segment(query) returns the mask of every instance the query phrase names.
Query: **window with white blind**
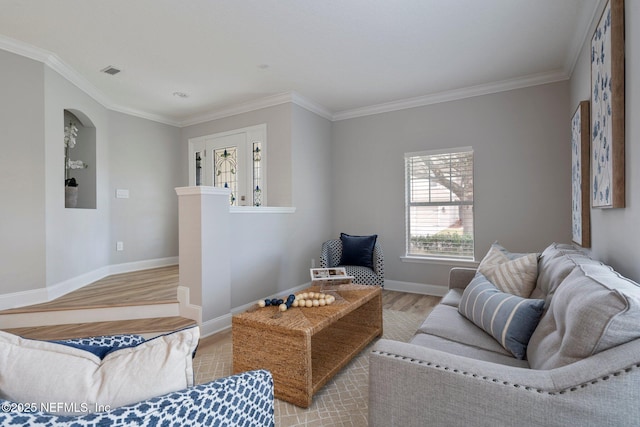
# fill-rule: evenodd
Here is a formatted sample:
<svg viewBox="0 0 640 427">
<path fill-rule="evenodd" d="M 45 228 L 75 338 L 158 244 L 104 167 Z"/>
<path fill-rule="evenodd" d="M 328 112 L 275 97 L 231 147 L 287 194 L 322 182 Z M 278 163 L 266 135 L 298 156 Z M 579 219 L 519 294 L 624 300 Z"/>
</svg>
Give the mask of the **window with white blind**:
<svg viewBox="0 0 640 427">
<path fill-rule="evenodd" d="M 474 259 L 473 204 L 473 151 L 471 147 L 462 148 L 412 153 L 405 153 L 406 199 L 406 255 L 412 257 Z"/>
</svg>

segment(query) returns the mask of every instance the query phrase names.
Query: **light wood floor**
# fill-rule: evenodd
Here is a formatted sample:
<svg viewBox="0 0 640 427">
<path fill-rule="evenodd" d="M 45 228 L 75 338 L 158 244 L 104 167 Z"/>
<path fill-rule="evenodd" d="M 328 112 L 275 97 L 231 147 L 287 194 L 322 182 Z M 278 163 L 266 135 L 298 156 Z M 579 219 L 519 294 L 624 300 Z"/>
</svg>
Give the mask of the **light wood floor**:
<svg viewBox="0 0 640 427">
<path fill-rule="evenodd" d="M 432 296 L 386 290 L 383 290 L 382 296 L 383 302 L 383 308 L 393 310 L 417 314 L 426 316 L 440 301 L 441 297 Z"/>
<path fill-rule="evenodd" d="M 128 334 L 134 334 L 156 336 L 159 334 L 182 329 L 197 324 L 194 320 L 188 319 L 181 317 L 163 317 L 159 318 L 154 318 L 100 322 L 57 325 L 52 326 L 29 327 L 5 329 L 5 331 L 13 334 L 32 339 L 45 340 L 60 340 L 93 336 Z"/>
<path fill-rule="evenodd" d="M 394 291 L 387 290 L 383 290 L 382 297 L 383 309 L 387 309 L 422 315 L 426 316 L 440 301 L 441 297 L 430 296 L 417 294 Z M 199 351 L 206 351 L 206 349 L 214 346 L 221 341 L 224 341 L 231 333 L 231 329 L 226 330 L 201 339 L 199 346 Z"/>
<path fill-rule="evenodd" d="M 150 304 L 171 303 L 177 301 L 177 289 L 179 277 L 179 270 L 177 265 L 109 276 L 83 288 L 50 302 L 26 307 L 0 311 L 0 314 L 23 313 L 71 309 L 78 309 Z M 88 323 L 38 327 L 4 329 L 9 332 L 34 339 L 62 339 L 95 335 L 127 333 L 152 333 L 159 330 L 176 330 L 194 323 L 190 320 L 177 317 L 125 321 Z M 440 301 L 439 297 L 428 296 L 387 290 L 383 290 L 383 308 L 425 315 Z M 213 344 L 231 331 L 226 331 L 206 338 L 201 345 Z"/>
<path fill-rule="evenodd" d="M 7 314 L 45 312 L 112 307 L 141 306 L 151 304 L 177 304 L 177 289 L 179 281 L 179 272 L 178 265 L 170 266 L 108 276 L 78 290 L 69 293 L 55 300 L 46 303 L 0 311 L 0 315 Z M 85 323 L 32 327 L 6 328 L 5 331 L 32 339 L 55 340 L 91 336 L 121 334 L 153 334 L 180 329 L 195 324 L 193 320 L 180 317 L 162 317 L 156 318 Z"/>
<path fill-rule="evenodd" d="M 80 289 L 76 290 L 50 302 L 1 311 L 0 314 L 22 313 L 74 309 L 96 308 L 152 304 L 172 303 L 177 302 L 177 290 L 179 278 L 178 265 L 170 266 L 114 275 L 106 277 Z"/>
</svg>

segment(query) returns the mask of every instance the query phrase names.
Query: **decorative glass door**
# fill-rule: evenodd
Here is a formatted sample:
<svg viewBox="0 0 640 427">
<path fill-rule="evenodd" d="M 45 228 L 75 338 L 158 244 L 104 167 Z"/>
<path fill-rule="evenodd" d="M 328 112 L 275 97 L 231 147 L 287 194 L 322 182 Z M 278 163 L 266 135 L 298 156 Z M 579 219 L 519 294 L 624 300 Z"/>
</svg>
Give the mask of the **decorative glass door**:
<svg viewBox="0 0 640 427">
<path fill-rule="evenodd" d="M 266 202 L 265 151 L 266 125 L 260 125 L 228 132 L 201 137 L 189 140 L 190 148 L 190 185 L 211 185 L 217 187 L 228 188 L 230 192 L 230 206 L 263 206 Z"/>
<path fill-rule="evenodd" d="M 238 183 L 238 147 L 232 146 L 213 150 L 214 157 L 213 168 L 213 182 L 215 187 L 222 187 L 231 189 L 230 200 L 230 205 L 237 205 Z"/>
</svg>

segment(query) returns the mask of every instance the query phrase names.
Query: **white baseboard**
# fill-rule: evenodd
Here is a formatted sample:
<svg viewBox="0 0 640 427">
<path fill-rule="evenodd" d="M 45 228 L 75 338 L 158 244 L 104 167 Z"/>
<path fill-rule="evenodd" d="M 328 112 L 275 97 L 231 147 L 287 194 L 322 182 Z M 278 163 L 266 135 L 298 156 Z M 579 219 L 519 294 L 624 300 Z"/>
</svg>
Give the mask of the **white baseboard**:
<svg viewBox="0 0 640 427">
<path fill-rule="evenodd" d="M 427 295 L 441 297 L 445 295 L 449 288 L 443 286 L 431 285 L 418 283 L 389 280 L 385 280 L 385 289 L 389 290 Z M 231 328 L 231 321 L 233 314 L 244 312 L 253 306 L 256 302 L 251 302 L 231 309 L 231 313 L 209 320 L 203 322 L 201 326 L 201 337 L 206 337 Z M 310 286 L 310 282 L 277 293 L 269 296 L 265 296 L 265 299 L 270 298 L 279 297 L 300 291 Z"/>
<path fill-rule="evenodd" d="M 228 314 L 203 322 L 200 326 L 200 334 L 201 338 L 203 338 L 214 334 L 231 328 L 232 314 L 228 312 Z"/>
<path fill-rule="evenodd" d="M 103 267 L 46 287 L 32 290 L 11 293 L 0 295 L 0 310 L 3 310 L 48 302 L 103 278 L 109 275 L 142 270 L 178 264 L 178 257 L 163 258 L 111 265 Z"/>
<path fill-rule="evenodd" d="M 255 301 L 231 309 L 231 313 L 219 317 L 202 322 L 201 327 L 201 337 L 203 338 L 231 328 L 231 321 L 234 314 L 240 313 L 246 311 L 256 303 Z M 312 283 L 308 282 L 306 283 L 265 297 L 265 299 L 274 298 L 296 293 L 301 290 L 308 288 Z"/>
<path fill-rule="evenodd" d="M 179 261 L 179 257 L 170 257 L 146 260 L 110 265 L 109 268 L 109 274 L 118 274 L 149 269 L 156 268 L 173 265 L 177 265 Z"/>
<path fill-rule="evenodd" d="M 0 310 L 3 310 L 30 305 L 43 303 L 48 301 L 46 288 L 41 288 L 32 290 L 15 292 L 7 294 L 0 295 Z"/>
<path fill-rule="evenodd" d="M 199 324 L 203 323 L 202 322 L 202 307 L 195 305 L 190 303 L 190 290 L 188 287 L 179 285 L 177 291 L 177 296 L 179 304 L 179 315 L 182 317 L 194 320 Z"/>
<path fill-rule="evenodd" d="M 178 264 L 178 257 L 164 258 L 119 264 L 107 266 L 45 288 L 0 295 L 0 310 L 41 303 L 50 301 L 72 291 L 80 288 L 112 274 L 118 274 Z M 195 320 L 201 324 L 201 336 L 205 337 L 231 328 L 231 321 L 233 314 L 243 312 L 250 308 L 256 302 L 251 302 L 231 309 L 231 313 L 201 322 L 201 307 L 189 305 L 188 292 L 181 294 L 179 289 L 180 315 Z M 391 280 L 385 280 L 385 289 L 395 291 L 406 292 L 443 297 L 447 291 L 447 287 L 417 283 Z M 295 293 L 308 287 L 312 284 L 308 282 L 298 286 L 264 297 L 273 298 Z"/>
<path fill-rule="evenodd" d="M 412 282 L 407 282 L 391 280 L 385 280 L 384 286 L 386 290 L 396 291 L 441 297 L 447 293 L 448 289 L 446 286 L 431 285 Z"/>
<path fill-rule="evenodd" d="M 109 265 L 84 274 L 83 274 L 47 287 L 43 290 L 46 294 L 46 298 L 45 302 L 51 301 L 64 295 L 103 278 L 110 274 Z M 32 302 L 27 304 L 22 304 L 21 306 L 34 304 Z"/>
</svg>

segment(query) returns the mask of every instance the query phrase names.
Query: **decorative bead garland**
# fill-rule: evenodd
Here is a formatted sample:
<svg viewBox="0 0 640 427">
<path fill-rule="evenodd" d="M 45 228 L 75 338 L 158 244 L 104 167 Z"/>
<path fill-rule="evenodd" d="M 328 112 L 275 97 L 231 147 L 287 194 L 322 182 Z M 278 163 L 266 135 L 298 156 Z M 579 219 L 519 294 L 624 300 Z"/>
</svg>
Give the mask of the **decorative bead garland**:
<svg viewBox="0 0 640 427">
<path fill-rule="evenodd" d="M 258 307 L 277 306 L 282 313 L 292 306 L 301 308 L 305 307 L 309 308 L 330 305 L 335 301 L 335 296 L 322 293 L 310 292 L 306 292 L 296 295 L 290 294 L 286 300 L 273 298 L 274 299 L 267 299 L 258 301 Z"/>
</svg>

